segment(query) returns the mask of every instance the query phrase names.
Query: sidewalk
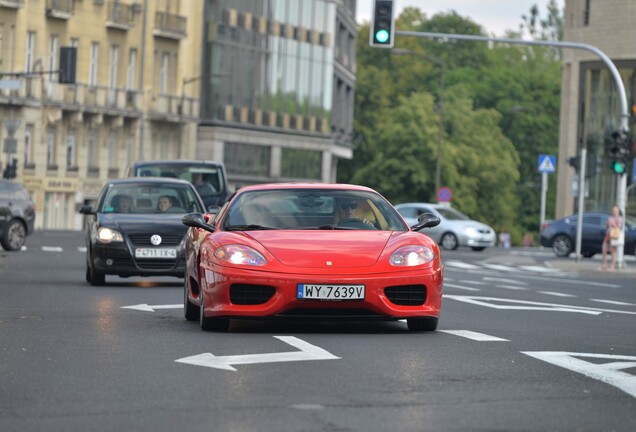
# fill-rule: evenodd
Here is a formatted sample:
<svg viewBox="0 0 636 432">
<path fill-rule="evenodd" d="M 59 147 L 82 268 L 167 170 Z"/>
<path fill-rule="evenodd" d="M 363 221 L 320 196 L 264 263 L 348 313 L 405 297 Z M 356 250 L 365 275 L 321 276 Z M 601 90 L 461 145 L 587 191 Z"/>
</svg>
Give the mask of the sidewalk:
<svg viewBox="0 0 636 432">
<path fill-rule="evenodd" d="M 582 258 L 579 260 L 573 257 L 565 258 L 556 258 L 552 260 L 546 260 L 545 265 L 549 267 L 556 268 L 565 271 L 574 271 L 580 273 L 584 273 L 600 275 L 605 275 L 609 276 L 614 275 L 619 275 L 623 276 L 630 275 L 636 277 L 636 260 L 632 257 L 625 257 L 625 264 L 623 268 L 611 271 L 607 270 L 603 272 L 600 270 L 601 264 L 601 260 L 600 255 L 589 258 Z M 611 260 L 608 259 L 608 267 Z"/>
</svg>

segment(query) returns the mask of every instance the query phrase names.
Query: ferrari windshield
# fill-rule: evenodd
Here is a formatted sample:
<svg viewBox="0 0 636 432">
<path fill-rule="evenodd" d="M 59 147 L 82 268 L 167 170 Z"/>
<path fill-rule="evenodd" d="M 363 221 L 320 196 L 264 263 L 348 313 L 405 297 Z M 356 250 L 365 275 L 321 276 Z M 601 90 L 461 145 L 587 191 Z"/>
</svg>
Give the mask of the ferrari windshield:
<svg viewBox="0 0 636 432">
<path fill-rule="evenodd" d="M 406 231 L 408 228 L 392 205 L 378 194 L 372 192 L 341 189 L 278 189 L 270 190 L 249 191 L 238 195 L 228 208 L 223 223 L 224 230 L 292 229 L 359 229 L 401 231 Z"/>
<path fill-rule="evenodd" d="M 171 213 L 204 212 L 192 186 L 188 184 L 158 183 L 131 183 L 113 184 L 107 190 L 98 211 L 105 213 Z"/>
</svg>

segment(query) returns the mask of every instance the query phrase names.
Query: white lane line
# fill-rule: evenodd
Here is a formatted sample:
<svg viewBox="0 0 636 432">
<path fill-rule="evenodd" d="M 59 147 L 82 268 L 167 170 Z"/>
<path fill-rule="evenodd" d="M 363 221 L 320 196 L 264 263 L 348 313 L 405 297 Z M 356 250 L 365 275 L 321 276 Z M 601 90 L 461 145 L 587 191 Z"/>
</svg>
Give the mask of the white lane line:
<svg viewBox="0 0 636 432">
<path fill-rule="evenodd" d="M 84 245 L 83 247 L 79 247 L 77 248 L 78 252 L 84 253 L 88 250 L 87 249 Z"/>
<path fill-rule="evenodd" d="M 444 261 L 444 265 L 447 266 L 458 268 L 467 269 L 479 269 L 479 266 L 478 266 L 460 261 L 456 261 L 450 260 L 452 261 Z"/>
<path fill-rule="evenodd" d="M 20 250 L 23 251 L 27 251 L 27 247 L 23 245 Z"/>
<path fill-rule="evenodd" d="M 481 291 L 480 289 L 471 287 L 467 287 L 459 285 L 453 284 L 449 284 L 445 282 L 444 281 L 444 285 L 445 289 L 447 287 L 465 290 L 468 291 Z"/>
<path fill-rule="evenodd" d="M 45 252 L 63 252 L 63 248 L 61 247 L 56 247 L 42 246 L 41 250 Z"/>
<path fill-rule="evenodd" d="M 600 299 L 590 299 L 590 301 L 615 305 L 630 306 L 636 306 L 635 304 L 631 303 L 616 301 Z"/>
<path fill-rule="evenodd" d="M 519 270 L 517 268 L 501 265 L 484 263 L 483 266 L 491 269 L 503 271 L 508 272 L 514 272 Z"/>
<path fill-rule="evenodd" d="M 621 288 L 621 285 L 598 282 L 587 281 L 585 280 L 567 278 L 567 276 L 572 277 L 574 274 L 568 274 L 564 273 L 551 275 L 552 276 L 548 277 L 533 275 L 520 273 L 515 275 L 516 277 L 521 278 L 542 281 L 555 282 L 555 277 L 559 277 L 558 282 L 564 284 L 574 284 L 579 285 L 603 287 L 608 288 Z"/>
<path fill-rule="evenodd" d="M 576 297 L 575 295 L 557 292 L 549 291 L 538 291 L 538 293 L 554 296 L 561 297 Z"/>
<path fill-rule="evenodd" d="M 527 270 L 535 272 L 558 273 L 562 273 L 562 270 L 559 269 L 540 266 L 520 266 L 521 269 Z"/>
<path fill-rule="evenodd" d="M 475 285 L 486 285 L 486 282 L 480 281 L 464 280 L 460 281 L 463 283 Z"/>
<path fill-rule="evenodd" d="M 506 285 L 495 285 L 495 287 L 500 288 L 512 290 L 523 291 L 527 290 L 527 288 L 518 286 Z"/>
<path fill-rule="evenodd" d="M 485 334 L 467 330 L 437 330 L 441 332 L 458 336 L 477 341 L 509 341 L 509 340 Z"/>
<path fill-rule="evenodd" d="M 484 277 L 483 280 L 489 282 L 502 282 L 508 284 L 527 285 L 527 283 L 526 282 L 512 279 L 501 278 L 489 277 Z"/>
</svg>

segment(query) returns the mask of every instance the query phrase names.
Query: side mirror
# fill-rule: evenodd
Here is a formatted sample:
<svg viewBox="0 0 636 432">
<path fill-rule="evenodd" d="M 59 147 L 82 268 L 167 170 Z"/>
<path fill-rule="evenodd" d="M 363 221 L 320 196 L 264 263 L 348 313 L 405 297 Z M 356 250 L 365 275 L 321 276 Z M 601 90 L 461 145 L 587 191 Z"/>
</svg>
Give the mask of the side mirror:
<svg viewBox="0 0 636 432">
<path fill-rule="evenodd" d="M 190 213 L 182 216 L 182 223 L 185 225 L 190 227 L 203 229 L 210 232 L 213 232 L 215 227 L 207 223 L 203 215 L 199 213 Z"/>
<path fill-rule="evenodd" d="M 438 217 L 432 213 L 424 213 L 418 217 L 418 223 L 412 226 L 412 231 L 419 231 L 424 228 L 430 228 L 439 225 L 441 221 L 439 217 Z"/>
<path fill-rule="evenodd" d="M 86 215 L 95 214 L 95 213 L 93 210 L 93 206 L 91 205 L 84 205 L 80 208 L 79 213 Z"/>
</svg>

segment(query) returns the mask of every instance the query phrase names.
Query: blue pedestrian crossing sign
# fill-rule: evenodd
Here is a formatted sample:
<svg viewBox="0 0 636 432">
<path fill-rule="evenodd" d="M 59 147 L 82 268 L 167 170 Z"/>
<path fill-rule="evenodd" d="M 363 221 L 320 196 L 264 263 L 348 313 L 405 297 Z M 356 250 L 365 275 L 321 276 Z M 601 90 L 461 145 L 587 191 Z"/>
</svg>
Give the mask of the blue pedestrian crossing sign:
<svg viewBox="0 0 636 432">
<path fill-rule="evenodd" d="M 540 154 L 538 160 L 538 171 L 542 173 L 554 173 L 556 170 L 556 159 L 555 155 Z"/>
</svg>

